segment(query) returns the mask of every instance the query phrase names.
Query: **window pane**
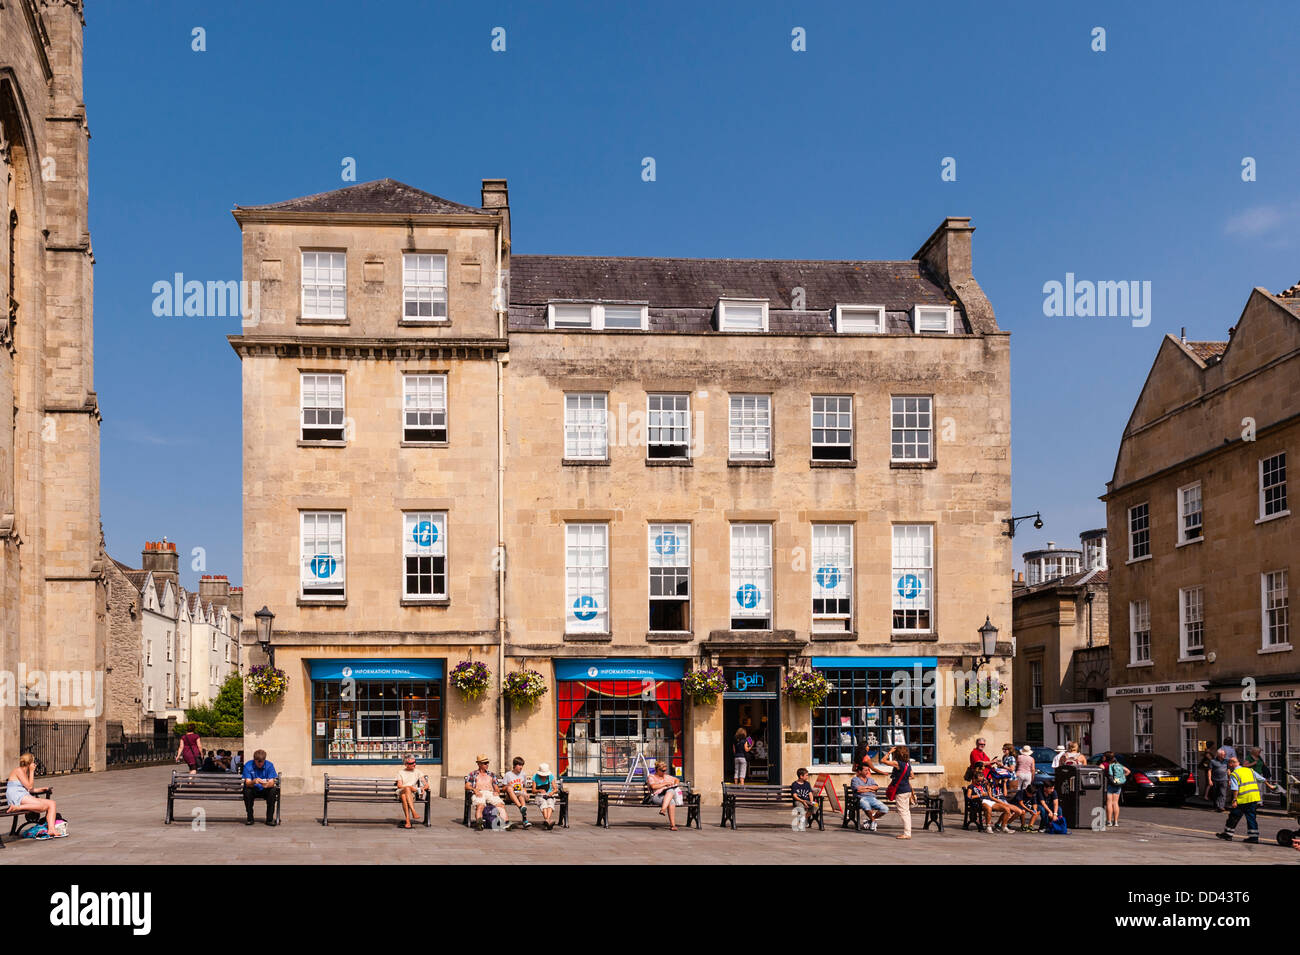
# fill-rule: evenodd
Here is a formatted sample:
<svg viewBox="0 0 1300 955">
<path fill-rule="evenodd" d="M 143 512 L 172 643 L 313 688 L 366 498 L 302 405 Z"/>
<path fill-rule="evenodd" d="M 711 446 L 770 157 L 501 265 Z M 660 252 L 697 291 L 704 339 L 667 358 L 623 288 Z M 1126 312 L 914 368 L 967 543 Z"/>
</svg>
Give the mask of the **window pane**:
<svg viewBox="0 0 1300 955">
<path fill-rule="evenodd" d="M 927 632 L 931 629 L 933 589 L 933 568 L 932 527 L 928 525 L 895 525 L 893 529 L 893 569 L 892 578 L 893 630 Z"/>
</svg>

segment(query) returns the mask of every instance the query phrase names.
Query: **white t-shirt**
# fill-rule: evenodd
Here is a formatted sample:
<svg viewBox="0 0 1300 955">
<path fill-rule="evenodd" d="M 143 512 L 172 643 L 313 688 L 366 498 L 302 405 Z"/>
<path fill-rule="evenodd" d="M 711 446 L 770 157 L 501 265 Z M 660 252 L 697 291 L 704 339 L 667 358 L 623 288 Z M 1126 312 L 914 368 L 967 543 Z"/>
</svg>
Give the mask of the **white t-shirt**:
<svg viewBox="0 0 1300 955">
<path fill-rule="evenodd" d="M 506 773 L 503 780 L 506 790 L 513 790 L 526 791 L 528 777 L 522 773 L 517 773 L 512 770 Z"/>
</svg>

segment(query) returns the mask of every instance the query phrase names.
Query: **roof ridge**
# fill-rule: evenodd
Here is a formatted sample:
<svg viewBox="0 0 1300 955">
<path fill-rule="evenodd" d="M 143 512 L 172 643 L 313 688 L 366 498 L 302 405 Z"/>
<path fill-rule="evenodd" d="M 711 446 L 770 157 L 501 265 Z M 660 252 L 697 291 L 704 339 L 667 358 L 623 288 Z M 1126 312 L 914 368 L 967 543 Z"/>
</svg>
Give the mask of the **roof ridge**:
<svg viewBox="0 0 1300 955">
<path fill-rule="evenodd" d="M 303 208 L 314 205 L 319 206 L 329 204 L 326 200 L 373 195 L 377 201 L 400 202 L 402 198 L 399 194 L 385 197 L 380 195 L 385 189 L 393 193 L 412 193 L 429 203 L 449 207 L 444 209 L 412 211 L 408 214 L 444 214 L 460 212 L 488 215 L 483 209 L 455 202 L 389 177 L 374 180 L 346 185 L 339 188 L 273 202 L 254 205 L 235 205 L 236 211 L 273 211 L 278 210 L 316 212 L 340 211 L 344 212 L 389 211 L 401 214 L 402 210 L 350 209 L 335 210 Z"/>
</svg>

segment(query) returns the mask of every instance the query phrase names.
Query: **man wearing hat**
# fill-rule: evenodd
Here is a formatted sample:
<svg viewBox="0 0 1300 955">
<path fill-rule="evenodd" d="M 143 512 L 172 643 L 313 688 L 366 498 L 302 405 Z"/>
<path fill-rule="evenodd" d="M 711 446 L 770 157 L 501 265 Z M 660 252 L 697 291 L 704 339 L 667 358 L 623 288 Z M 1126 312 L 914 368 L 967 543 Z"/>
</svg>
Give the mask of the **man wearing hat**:
<svg viewBox="0 0 1300 955">
<path fill-rule="evenodd" d="M 472 812 L 471 827 L 477 831 L 483 828 L 483 815 L 485 806 L 492 805 L 504 822 L 503 829 L 511 828 L 504 802 L 499 794 L 500 780 L 488 770 L 489 758 L 486 754 L 479 754 L 476 758 L 476 770 L 465 778 L 465 789 L 472 794 L 471 800 Z"/>
<path fill-rule="evenodd" d="M 548 832 L 554 828 L 552 817 L 556 807 L 559 796 L 559 778 L 552 774 L 548 763 L 539 763 L 538 770 L 531 778 L 531 788 L 543 816 L 543 826 Z"/>
<path fill-rule="evenodd" d="M 1053 769 L 1058 767 L 1064 755 L 1066 750 L 1064 745 L 1057 745 L 1055 748 L 1055 753 L 1051 764 Z"/>
</svg>

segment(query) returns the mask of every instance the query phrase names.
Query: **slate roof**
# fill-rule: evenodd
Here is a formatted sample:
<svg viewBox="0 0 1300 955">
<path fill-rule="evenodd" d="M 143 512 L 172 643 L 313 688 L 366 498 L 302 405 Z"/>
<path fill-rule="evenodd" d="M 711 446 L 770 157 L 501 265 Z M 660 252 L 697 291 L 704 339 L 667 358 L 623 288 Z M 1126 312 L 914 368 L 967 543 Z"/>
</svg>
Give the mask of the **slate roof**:
<svg viewBox="0 0 1300 955">
<path fill-rule="evenodd" d="M 954 303 L 919 261 L 852 261 L 609 257 L 513 255 L 510 264 L 510 329 L 546 328 L 546 304 L 553 301 L 575 301 L 648 303 L 650 331 L 706 332 L 712 328 L 713 313 L 719 297 L 766 299 L 769 303 L 769 331 L 781 333 L 828 333 L 833 331 L 833 310 L 836 304 L 879 305 L 886 307 L 886 331 L 911 332 L 910 309 L 917 304 L 949 305 Z M 804 289 L 803 309 L 794 311 L 793 289 Z M 969 330 L 958 308 L 958 331 Z"/>
<path fill-rule="evenodd" d="M 1087 570 L 1030 585 L 1017 581 L 1013 586 L 1013 592 L 1016 597 L 1027 593 L 1062 587 L 1072 587 L 1088 584 L 1108 586 L 1108 569 Z"/>
<path fill-rule="evenodd" d="M 483 209 L 464 205 L 441 198 L 390 178 L 385 178 L 335 190 L 269 204 L 242 206 L 237 205 L 235 210 L 246 212 L 284 212 L 432 215 L 491 215 Z"/>
<path fill-rule="evenodd" d="M 133 568 L 115 558 L 110 558 L 139 594 L 142 592 L 148 579 L 148 572 Z"/>
</svg>

